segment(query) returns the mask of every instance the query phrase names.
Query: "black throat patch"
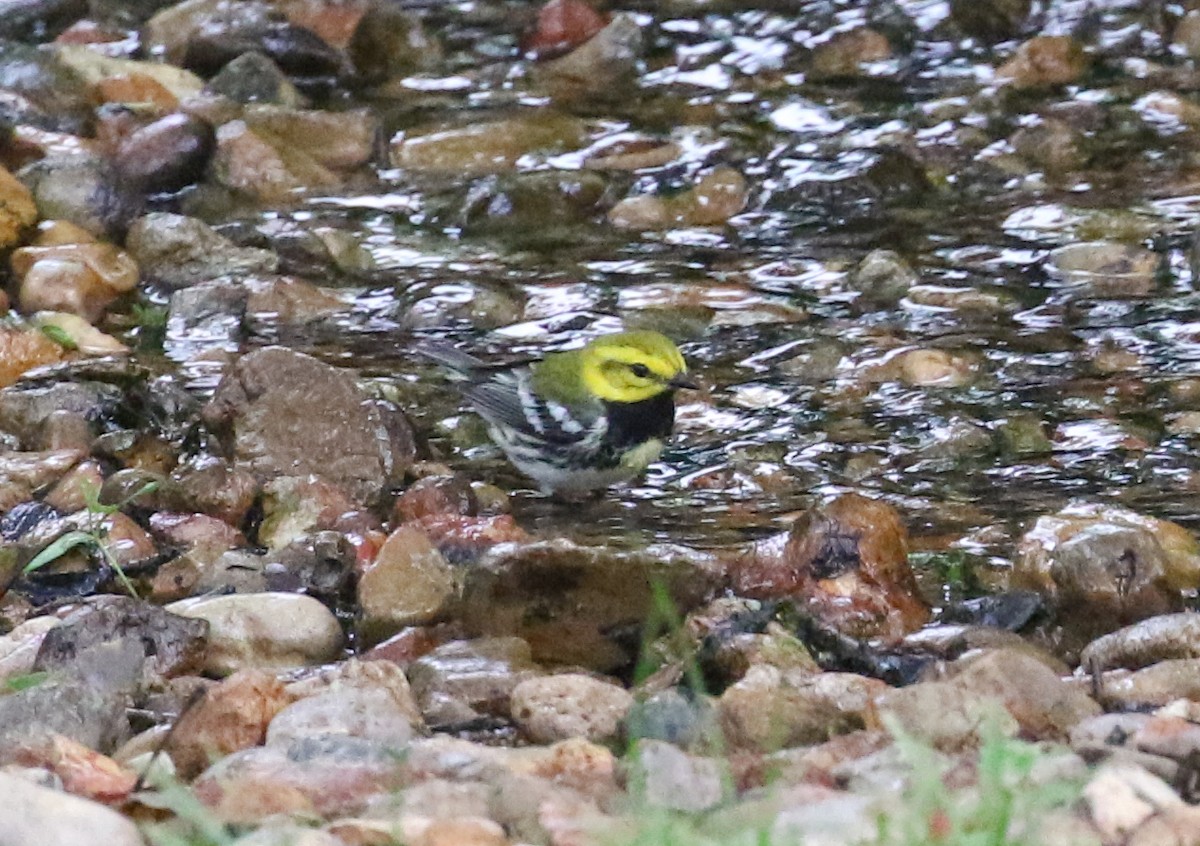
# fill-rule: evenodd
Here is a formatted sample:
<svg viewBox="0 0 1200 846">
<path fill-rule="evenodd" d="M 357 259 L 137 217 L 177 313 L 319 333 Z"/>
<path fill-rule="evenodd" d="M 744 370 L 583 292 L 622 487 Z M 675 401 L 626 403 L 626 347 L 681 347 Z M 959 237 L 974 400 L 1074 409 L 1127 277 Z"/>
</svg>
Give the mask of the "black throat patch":
<svg viewBox="0 0 1200 846">
<path fill-rule="evenodd" d="M 615 447 L 623 449 L 638 445 L 655 438 L 666 440 L 672 432 L 675 414 L 674 391 L 666 391 L 650 399 L 631 403 L 605 402 L 608 424 L 606 440 Z"/>
</svg>

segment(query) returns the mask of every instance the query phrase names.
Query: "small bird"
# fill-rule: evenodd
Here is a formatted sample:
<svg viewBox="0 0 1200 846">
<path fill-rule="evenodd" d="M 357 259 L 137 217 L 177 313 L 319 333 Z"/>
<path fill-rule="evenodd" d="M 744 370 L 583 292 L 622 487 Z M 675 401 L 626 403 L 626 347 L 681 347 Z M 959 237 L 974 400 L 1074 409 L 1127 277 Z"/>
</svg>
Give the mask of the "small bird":
<svg viewBox="0 0 1200 846">
<path fill-rule="evenodd" d="M 497 368 L 453 348 L 433 346 L 422 349 L 423 354 L 449 368 L 464 385 L 463 394 L 487 424 L 492 438 L 520 471 L 537 483 L 544 493 L 575 495 L 597 490 L 639 476 L 659 455 L 672 432 L 675 414 L 674 395 L 676 389 L 697 387 L 687 377 L 687 365 L 674 342 L 654 331 L 628 331 L 596 338 L 580 349 L 549 354 L 539 361 Z"/>
</svg>

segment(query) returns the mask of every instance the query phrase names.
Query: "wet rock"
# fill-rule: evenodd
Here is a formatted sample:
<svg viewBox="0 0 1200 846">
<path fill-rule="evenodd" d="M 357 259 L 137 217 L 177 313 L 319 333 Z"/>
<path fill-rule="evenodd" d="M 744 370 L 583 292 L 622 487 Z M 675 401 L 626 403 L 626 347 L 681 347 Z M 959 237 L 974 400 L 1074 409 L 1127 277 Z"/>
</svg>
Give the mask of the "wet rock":
<svg viewBox="0 0 1200 846">
<path fill-rule="evenodd" d="M 53 52 L 13 41 L 0 42 L 0 89 L 9 92 L 24 101 L 27 110 L 23 122 L 31 121 L 47 129 L 76 134 L 82 133 L 91 119 L 91 105 L 83 81 L 61 63 Z"/>
<path fill-rule="evenodd" d="M 350 598 L 356 563 L 356 550 L 352 541 L 340 532 L 331 531 L 318 533 L 309 538 L 299 539 L 285 547 L 265 556 L 263 567 L 267 590 L 272 591 L 305 593 L 332 604 Z"/>
<path fill-rule="evenodd" d="M 297 109 L 304 104 L 304 98 L 278 66 L 270 58 L 256 51 L 242 54 L 225 65 L 204 87 L 207 93 L 223 96 L 241 104 L 268 103 Z"/>
<path fill-rule="evenodd" d="M 535 116 L 471 124 L 460 127 L 414 133 L 405 132 L 397 135 L 391 140 L 391 164 L 409 171 L 474 175 L 505 172 L 516 168 L 518 160 L 535 153 L 551 154 L 582 148 L 587 142 L 586 128 L 580 120 L 544 110 Z"/>
<path fill-rule="evenodd" d="M 425 719 L 434 727 L 476 721 L 481 715 L 504 716 L 509 715 L 511 695 L 516 685 L 538 672 L 532 660 L 529 644 L 517 638 L 485 638 L 469 641 L 455 641 L 436 648 L 412 663 L 409 669 L 409 678 Z"/>
<path fill-rule="evenodd" d="M 397 791 L 405 782 L 405 762 L 390 746 L 358 738 L 332 736 L 317 738 L 304 738 L 287 745 L 280 744 L 244 749 L 225 758 L 202 774 L 193 785 L 196 795 L 220 820 L 239 824 L 257 823 L 279 813 L 342 817 L 360 812 L 374 798 Z"/>
<path fill-rule="evenodd" d="M 587 220 L 595 216 L 606 197 L 607 183 L 596 174 L 589 172 L 549 172 L 503 175 L 480 180 L 471 186 L 460 215 L 466 230 L 474 234 L 504 234 L 511 238 L 519 238 L 521 244 L 537 244 L 540 238 L 555 239 L 558 227 Z M 491 320 L 504 315 L 504 300 L 497 298 L 496 293 L 485 288 L 479 288 L 479 302 L 473 303 L 472 313 L 480 325 L 487 325 L 486 314 L 492 311 Z M 490 295 L 494 301 L 491 308 L 484 309 L 483 296 Z"/>
<path fill-rule="evenodd" d="M 895 303 L 906 295 L 911 288 L 919 282 L 919 276 L 904 260 L 901 256 L 893 251 L 876 249 L 870 252 L 863 259 L 850 277 L 850 285 L 872 302 Z"/>
<path fill-rule="evenodd" d="M 1200 57 L 1200 10 L 1193 10 L 1184 15 L 1176 24 L 1172 39 L 1172 46 L 1194 60 Z"/>
<path fill-rule="evenodd" d="M 377 500 L 385 486 L 399 479 L 416 452 L 410 427 L 399 412 L 368 400 L 350 373 L 324 364 L 311 357 L 279 347 L 267 347 L 241 358 L 219 385 L 203 416 L 208 425 L 232 432 L 237 465 L 265 481 L 281 476 L 317 476 L 339 486 L 358 503 Z"/>
<path fill-rule="evenodd" d="M 608 25 L 608 19 L 583 0 L 550 0 L 539 9 L 534 27 L 524 35 L 521 41 L 521 51 L 529 58 L 539 60 L 557 57 L 567 53 L 586 43 Z"/>
<path fill-rule="evenodd" d="M 458 579 L 452 567 L 420 529 L 403 526 L 390 535 L 373 562 L 362 574 L 358 583 L 358 597 L 361 610 L 360 633 L 369 643 L 378 642 L 407 626 L 432 622 L 446 613 L 452 600 L 456 597 Z"/>
<path fill-rule="evenodd" d="M 260 492 L 260 484 L 250 472 L 218 459 L 202 456 L 177 468 L 172 472 L 171 479 L 178 484 L 188 503 L 198 511 L 217 518 L 232 526 L 240 526 Z"/>
<path fill-rule="evenodd" d="M 739 595 L 765 599 L 791 597 L 820 620 L 852 637 L 895 639 L 922 626 L 929 618 L 929 610 L 920 596 L 907 557 L 907 533 L 897 513 L 888 505 L 850 493 L 839 497 L 825 507 L 807 512 L 787 534 L 758 543 L 732 567 L 735 590 Z"/>
<path fill-rule="evenodd" d="M 248 128 L 277 148 L 286 160 L 290 151 L 303 150 L 320 166 L 336 171 L 349 171 L 367 163 L 373 155 L 378 127 L 377 119 L 367 110 L 356 110 L 333 112 L 293 109 L 267 104 L 249 106 L 243 111 L 242 118 Z"/>
<path fill-rule="evenodd" d="M 996 70 L 997 79 L 1006 80 L 1016 89 L 1033 90 L 1070 84 L 1080 81 L 1090 70 L 1092 60 L 1080 43 L 1068 36 L 1050 36 L 1045 35 L 1035 37 L 1023 43 L 1012 57 Z"/>
<path fill-rule="evenodd" d="M 211 126 L 206 122 L 188 115 L 177 113 L 165 117 L 133 132 L 120 143 L 115 158 L 115 166 L 122 175 L 146 192 L 174 191 L 199 180 L 214 149 L 215 136 Z"/>
<path fill-rule="evenodd" d="M 1067 286 L 1078 289 L 1091 296 L 1120 298 L 1127 297 L 1147 296 L 1153 291 L 1160 258 L 1156 254 L 1146 249 L 1107 242 L 1090 242 L 1067 245 L 1052 252 L 1050 258 L 1050 269 Z"/>
<path fill-rule="evenodd" d="M 129 352 L 129 348 L 111 336 L 100 331 L 78 315 L 69 313 L 40 311 L 31 316 L 31 321 L 39 330 L 52 334 L 58 339 L 66 341 L 66 346 L 83 356 L 123 355 Z M 43 433 L 43 441 L 52 450 L 61 440 L 79 446 L 90 445 L 90 434 L 84 439 L 81 432 L 86 431 L 86 421 L 81 421 L 73 415 L 54 415 L 53 425 Z M 63 428 L 59 428 L 58 424 L 63 424 Z"/>
<path fill-rule="evenodd" d="M 63 220 L 73 223 L 95 236 L 113 238 L 122 234 L 137 212 L 139 199 L 108 160 L 77 155 L 44 158 L 23 168 L 17 175 L 29 189 L 35 201 L 39 216 L 44 219 Z"/>
<path fill-rule="evenodd" d="M 747 203 L 748 191 L 744 177 L 732 168 L 719 167 L 705 175 L 690 189 L 672 197 L 645 195 L 623 199 L 609 211 L 608 218 L 611 224 L 619 228 L 642 230 L 666 229 L 676 226 L 721 226 L 731 217 L 742 211 Z"/>
<path fill-rule="evenodd" d="M 816 743 L 833 735 L 863 728 L 871 701 L 888 688 L 883 682 L 852 674 L 836 673 L 783 672 L 773 667 L 760 665 L 751 668 L 742 679 L 727 689 L 718 700 L 718 714 L 727 742 L 736 748 L 768 752 L 797 745 Z"/>
<path fill-rule="evenodd" d="M 0 454 L 0 478 L 6 482 L 19 485 L 31 491 L 43 489 L 57 481 L 76 465 L 83 456 L 81 452 L 76 450 L 56 450 L 41 452 L 11 452 L 7 454 Z M 24 529 L 12 526 L 9 521 L 15 516 L 10 512 L 0 524 L 3 529 L 5 537 L 18 538 L 24 533 Z"/>
<path fill-rule="evenodd" d="M 95 323 L 113 300 L 135 288 L 139 280 L 139 269 L 131 257 L 113 244 L 98 242 L 88 233 L 68 224 L 48 223 L 42 225 L 40 234 L 33 244 L 13 252 L 10 262 L 14 274 L 20 281 L 18 304 L 24 312 L 68 312 Z"/>
<path fill-rule="evenodd" d="M 1048 119 L 1020 129 L 1011 137 L 1011 143 L 1016 153 L 1034 165 L 1043 168 L 1050 176 L 1061 176 L 1083 167 L 1087 162 L 1087 155 L 1083 147 L 1083 136 L 1066 122 L 1054 119 Z"/>
<path fill-rule="evenodd" d="M 442 62 L 442 50 L 439 42 L 422 27 L 418 19 L 405 10 L 392 5 L 374 3 L 369 5 L 354 31 L 347 47 L 348 54 L 360 77 L 368 83 L 376 84 L 406 76 L 416 71 L 434 69 Z"/>
<path fill-rule="evenodd" d="M 1196 541 L 1179 526 L 1122 509 L 1100 506 L 1078 505 L 1039 519 L 1020 540 L 1011 581 L 1012 588 L 1034 590 L 1051 599 L 1073 639 L 1092 637 L 1127 623 L 1180 608 L 1179 590 L 1196 584 L 1198 559 Z"/>
<path fill-rule="evenodd" d="M 640 786 L 642 798 L 649 806 L 692 813 L 708 810 L 726 798 L 726 768 L 722 760 L 692 756 L 667 743 L 651 740 L 639 743 L 636 749 L 632 779 Z"/>
<path fill-rule="evenodd" d="M 316 323 L 336 316 L 348 314 L 352 308 L 349 299 L 329 289 L 319 287 L 293 277 L 277 277 L 266 279 L 250 279 L 245 282 L 248 292 L 245 309 L 252 331 L 261 331 L 258 327 L 264 324 L 270 331 L 287 324 L 303 325 Z"/>
<path fill-rule="evenodd" d="M 466 478 L 459 475 L 431 475 L 417 480 L 397 498 L 394 507 L 395 518 L 401 522 L 409 522 L 435 515 L 475 516 L 478 512 L 478 504 L 474 490 Z"/>
<path fill-rule="evenodd" d="M 229 62 L 248 52 L 261 52 L 286 72 L 299 78 L 337 77 L 346 75 L 349 69 L 347 61 L 341 51 L 335 49 L 310 30 L 287 22 L 274 20 L 254 20 L 252 16 L 213 15 L 190 35 L 183 58 L 183 66 L 205 75 L 212 75 Z"/>
<path fill-rule="evenodd" d="M 0 773 L 0 791 L 5 797 L 6 812 L 5 837 L 13 843 L 37 843 L 43 846 L 66 846 L 88 842 L 104 843 L 110 846 L 142 846 L 143 840 L 136 825 L 123 815 L 97 802 L 69 795 L 57 790 L 35 784 L 28 780 L 9 773 Z"/>
<path fill-rule="evenodd" d="M 870 64 L 886 60 L 892 56 L 892 50 L 887 38 L 879 32 L 869 27 L 861 27 L 838 33 L 817 47 L 813 52 L 811 65 L 807 75 L 808 80 L 815 82 L 870 76 Z"/>
<path fill-rule="evenodd" d="M 1013 302 L 1001 294 L 970 287 L 952 287 L 918 284 L 912 286 L 908 291 L 903 304 L 949 310 L 982 316 L 1006 312 L 1013 309 Z"/>
<path fill-rule="evenodd" d="M 974 0 L 950 0 L 950 20 L 965 34 L 989 44 L 1010 39 L 1019 34 L 1029 15 L 1032 5 L 1032 0 L 992 0 L 992 2 L 981 3 Z"/>
<path fill-rule="evenodd" d="M 160 511 L 150 516 L 149 526 L 154 535 L 167 543 L 177 547 L 214 549 L 222 552 L 237 547 L 246 545 L 246 541 L 241 532 L 220 519 L 203 514 L 174 513 L 166 511 Z"/>
<path fill-rule="evenodd" d="M 170 613 L 148 603 L 125 597 L 110 596 L 92 598 L 62 619 L 59 625 L 48 631 L 43 639 L 33 669 L 52 671 L 70 666 L 78 653 L 95 646 L 120 640 L 129 641 L 142 650 L 145 658 L 143 673 L 146 682 L 198 672 L 204 659 L 208 626 L 203 620 L 189 619 Z"/>
<path fill-rule="evenodd" d="M 269 723 L 289 704 L 283 686 L 272 674 L 260 670 L 248 669 L 239 671 L 206 691 L 194 705 L 180 716 L 166 748 L 182 778 L 189 779 L 199 774 L 214 761 L 239 750 L 262 744 L 266 740 Z"/>
<path fill-rule="evenodd" d="M 563 674 L 527 679 L 512 689 L 510 710 L 513 718 L 523 734 L 536 743 L 550 743 L 577 737 L 598 743 L 611 743 L 617 740 L 622 722 L 633 704 L 633 697 L 622 687 L 581 674 Z"/>
<path fill-rule="evenodd" d="M 257 273 L 273 273 L 277 268 L 279 258 L 269 251 L 255 248 L 239 247 L 198 219 L 165 213 L 153 213 L 140 218 L 131 225 L 125 246 L 138 262 L 145 278 L 170 290 L 176 290 L 224 276 L 242 276 Z"/>
<path fill-rule="evenodd" d="M 348 736 L 380 743 L 401 751 L 413 737 L 413 728 L 408 714 L 387 691 L 381 688 L 360 688 L 350 687 L 307 697 L 284 708 L 272 720 L 266 735 L 267 743 L 287 745 L 298 739 L 334 735 Z"/>
<path fill-rule="evenodd" d="M 332 529 L 342 515 L 355 510 L 357 506 L 339 487 L 315 476 L 305 477 L 284 476 L 264 484 L 262 506 L 263 518 L 258 530 L 258 540 L 270 550 L 277 550 L 315 531 Z"/>
<path fill-rule="evenodd" d="M 19 243 L 28 229 L 37 221 L 38 213 L 33 196 L 27 187 L 4 168 L 0 167 L 0 249 L 9 249 Z"/>
<path fill-rule="evenodd" d="M 59 361 L 65 356 L 65 350 L 53 341 L 44 333 L 34 328 L 6 325 L 0 327 L 0 388 L 12 385 L 28 370 Z M 3 397 L 0 397 L 0 423 L 4 422 L 6 415 Z"/>
<path fill-rule="evenodd" d="M 306 152 L 298 149 L 286 148 L 252 129 L 244 121 L 238 120 L 222 125 L 217 132 L 217 148 L 213 158 L 213 175 L 219 183 L 260 203 L 281 204 L 308 189 L 331 189 L 339 185 L 341 180 L 334 172 L 323 166 Z"/>
<path fill-rule="evenodd" d="M 1080 666 L 1092 672 L 1115 668 L 1138 669 L 1166 660 L 1200 658 L 1200 613 L 1186 612 L 1156 616 L 1097 638 L 1086 646 L 1080 655 Z"/>
<path fill-rule="evenodd" d="M 72 71 L 89 86 L 95 87 L 105 81 L 115 78 L 130 80 L 145 79 L 165 90 L 177 101 L 199 92 L 203 86 L 203 81 L 194 74 L 170 64 L 160 62 L 138 61 L 110 56 L 86 46 L 61 44 L 54 48 L 59 62 Z"/>
<path fill-rule="evenodd" d="M 207 672 L 225 676 L 241 669 L 288 669 L 330 661 L 337 657 L 342 647 L 342 631 L 334 615 L 315 599 L 302 595 L 274 593 L 201 597 L 183 600 L 167 606 L 167 611 L 209 622 L 209 647 L 204 664 Z"/>
<path fill-rule="evenodd" d="M 611 21 L 592 37 L 562 56 L 534 65 L 533 78 L 547 87 L 555 98 L 565 100 L 585 97 L 590 98 L 612 99 L 624 96 L 631 90 L 636 80 L 639 59 L 643 51 L 643 39 L 641 29 L 636 20 L 628 14 L 616 14 Z"/>
<path fill-rule="evenodd" d="M 444 514 L 421 517 L 415 524 L 452 564 L 463 564 L 474 562 L 489 550 L 501 544 L 525 544 L 534 538 L 517 524 L 512 515 L 504 514 L 491 517 L 461 517 L 456 515 Z"/>
<path fill-rule="evenodd" d="M 601 547 L 584 547 L 562 540 L 501 546 L 486 554 L 465 573 L 462 619 L 468 632 L 478 635 L 516 635 L 528 641 L 538 662 L 572 664 L 603 672 L 629 664 L 635 653 L 636 632 L 654 604 L 652 584 L 663 586 L 677 609 L 684 613 L 710 597 L 724 581 L 718 562 L 705 554 L 679 547 L 652 547 L 636 552 L 623 552 Z M 540 609 L 537 615 L 528 614 L 531 607 Z"/>
</svg>

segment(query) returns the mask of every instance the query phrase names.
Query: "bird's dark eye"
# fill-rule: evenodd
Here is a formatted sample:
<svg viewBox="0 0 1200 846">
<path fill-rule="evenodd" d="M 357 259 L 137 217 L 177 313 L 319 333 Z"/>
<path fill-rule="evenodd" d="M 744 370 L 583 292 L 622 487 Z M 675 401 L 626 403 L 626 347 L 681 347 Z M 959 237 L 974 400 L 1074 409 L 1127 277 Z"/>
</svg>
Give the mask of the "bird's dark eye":
<svg viewBox="0 0 1200 846">
<path fill-rule="evenodd" d="M 639 378 L 649 378 L 651 374 L 650 370 L 645 364 L 639 363 L 635 363 L 630 366 L 632 373 Z"/>
</svg>

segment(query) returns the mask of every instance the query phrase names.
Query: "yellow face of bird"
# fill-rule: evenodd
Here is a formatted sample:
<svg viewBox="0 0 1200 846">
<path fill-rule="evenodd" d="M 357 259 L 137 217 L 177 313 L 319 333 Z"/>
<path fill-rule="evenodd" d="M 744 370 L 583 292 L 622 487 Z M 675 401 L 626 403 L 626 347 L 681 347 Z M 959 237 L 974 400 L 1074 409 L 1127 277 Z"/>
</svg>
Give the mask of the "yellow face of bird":
<svg viewBox="0 0 1200 846">
<path fill-rule="evenodd" d="M 600 399 L 612 402 L 634 403 L 650 399 L 677 388 L 691 386 L 686 379 L 687 366 L 679 350 L 671 340 L 657 332 L 645 331 L 631 331 L 601 337 L 592 341 L 580 351 L 582 377 L 589 392 Z"/>
</svg>

